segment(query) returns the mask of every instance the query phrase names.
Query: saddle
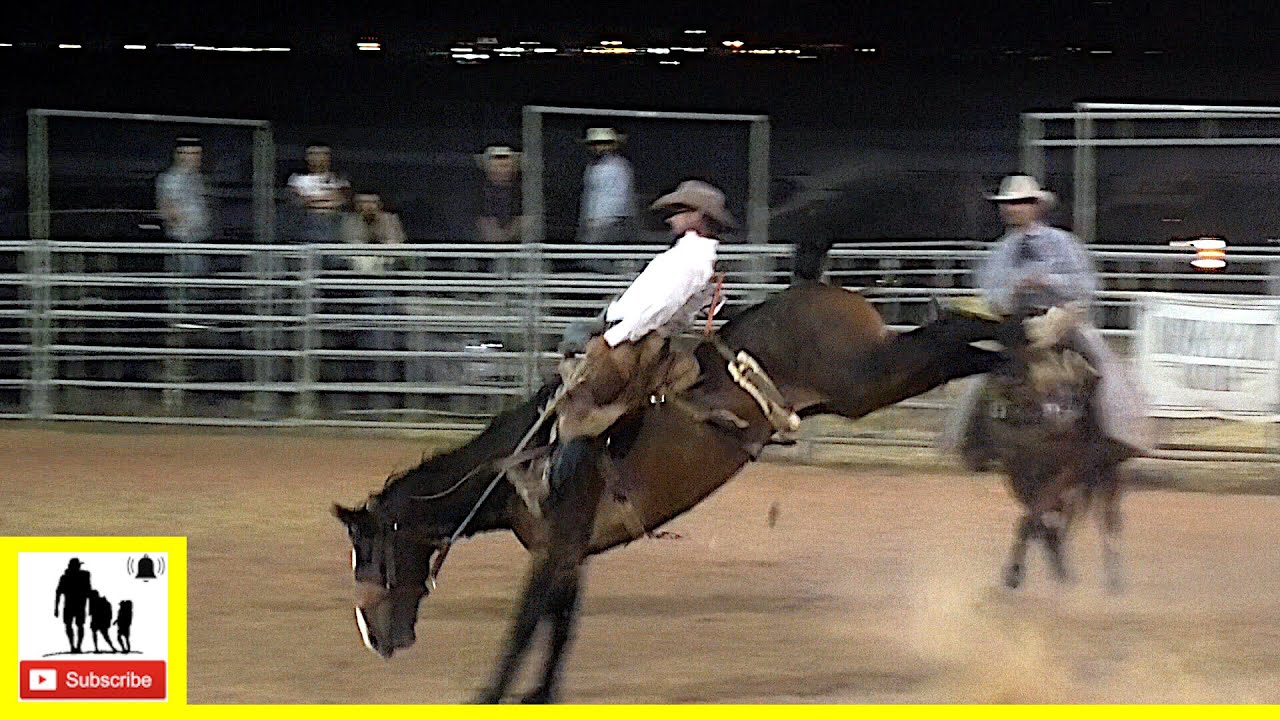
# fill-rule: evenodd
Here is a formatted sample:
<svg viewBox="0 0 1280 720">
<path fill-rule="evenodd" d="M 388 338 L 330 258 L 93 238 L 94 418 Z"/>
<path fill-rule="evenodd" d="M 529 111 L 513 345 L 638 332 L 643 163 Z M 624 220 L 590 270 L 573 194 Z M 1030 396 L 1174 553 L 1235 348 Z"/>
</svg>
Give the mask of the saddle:
<svg viewBox="0 0 1280 720">
<path fill-rule="evenodd" d="M 597 436 L 609 430 L 618 420 L 649 405 L 668 403 L 700 422 L 707 422 L 732 432 L 749 428 L 748 422 L 727 409 L 704 407 L 680 396 L 702 378 L 702 367 L 692 352 L 672 348 L 669 338 L 651 333 L 635 342 L 622 343 L 612 349 L 598 335 L 587 342 L 584 355 L 564 357 L 558 369 L 563 382 L 560 392 L 551 400 L 543 416 L 555 415 L 551 442 Z M 744 351 L 733 352 L 715 335 L 711 341 L 726 362 L 729 375 L 754 398 L 777 433 L 784 435 L 798 430 L 799 418 L 757 361 Z M 542 501 L 550 495 L 549 468 L 545 455 L 508 468 L 507 475 L 530 510 L 537 515 Z M 754 459 L 762 447 L 758 442 L 746 448 Z M 625 492 L 614 483 L 614 494 L 625 499 Z"/>
</svg>

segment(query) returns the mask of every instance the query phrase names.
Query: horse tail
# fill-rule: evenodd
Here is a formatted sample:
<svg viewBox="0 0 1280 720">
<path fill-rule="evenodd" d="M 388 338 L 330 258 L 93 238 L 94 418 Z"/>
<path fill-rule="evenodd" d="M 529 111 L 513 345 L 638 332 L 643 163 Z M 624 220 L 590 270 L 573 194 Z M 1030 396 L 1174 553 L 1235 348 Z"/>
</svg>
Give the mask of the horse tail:
<svg viewBox="0 0 1280 720">
<path fill-rule="evenodd" d="M 833 239 L 829 237 L 821 237 L 796 241 L 792 285 L 820 283 L 828 253 L 834 243 Z"/>
</svg>

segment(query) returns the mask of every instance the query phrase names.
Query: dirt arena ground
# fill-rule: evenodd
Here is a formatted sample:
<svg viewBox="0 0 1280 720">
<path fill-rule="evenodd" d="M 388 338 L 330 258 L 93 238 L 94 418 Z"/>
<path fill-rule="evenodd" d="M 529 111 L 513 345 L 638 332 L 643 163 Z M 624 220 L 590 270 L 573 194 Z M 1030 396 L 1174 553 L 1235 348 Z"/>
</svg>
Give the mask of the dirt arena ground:
<svg viewBox="0 0 1280 720">
<path fill-rule="evenodd" d="M 667 526 L 682 539 L 644 541 L 597 558 L 590 565 L 581 631 L 567 670 L 566 700 L 593 703 L 632 702 L 1280 702 L 1280 497 L 1137 490 L 1127 498 L 1125 548 L 1130 584 L 1127 594 L 1112 598 L 1101 590 L 1098 544 L 1092 526 L 1082 526 L 1070 546 L 1079 582 L 1065 590 L 1053 587 L 1036 553 L 1025 591 L 1008 593 L 996 584 L 1017 511 L 996 477 L 888 469 L 859 470 L 766 464 L 754 466 L 697 509 Z M 9 426 L 0 430 L 0 483 L 7 505 L 0 530 L 4 534 L 186 534 L 190 552 L 190 701 L 198 703 L 460 702 L 477 690 L 497 656 L 525 565 L 524 552 L 510 535 L 481 537 L 453 550 L 437 591 L 423 604 L 416 646 L 387 663 L 364 650 L 352 619 L 346 534 L 326 510 L 332 500 L 359 501 L 392 470 L 414 463 L 424 444 L 410 439 L 299 437 L 266 432 L 213 434 L 93 429 L 42 430 Z M 775 502 L 779 511 L 773 528 L 766 520 Z"/>
</svg>

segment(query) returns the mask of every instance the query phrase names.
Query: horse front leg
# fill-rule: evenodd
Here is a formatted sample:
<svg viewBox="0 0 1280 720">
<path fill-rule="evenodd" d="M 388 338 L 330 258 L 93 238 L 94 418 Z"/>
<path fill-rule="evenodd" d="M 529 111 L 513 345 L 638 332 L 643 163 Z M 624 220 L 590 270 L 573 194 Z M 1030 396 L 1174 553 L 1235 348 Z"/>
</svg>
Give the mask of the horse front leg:
<svg viewBox="0 0 1280 720">
<path fill-rule="evenodd" d="M 1122 518 L 1119 502 L 1121 494 L 1119 472 L 1118 468 L 1112 467 L 1105 471 L 1107 475 L 1096 491 L 1096 497 L 1099 527 L 1102 545 L 1105 581 L 1107 589 L 1110 593 L 1117 594 L 1126 589 L 1119 546 Z"/>
<path fill-rule="evenodd" d="M 1021 585 L 1025 572 L 1025 560 L 1028 542 L 1037 524 L 1035 517 L 1028 513 L 1021 518 L 1015 534 L 1015 541 L 1003 575 L 1004 583 L 1009 589 L 1016 589 Z"/>
<path fill-rule="evenodd" d="M 1044 544 L 1047 555 L 1056 580 L 1060 583 L 1069 582 L 1072 578 L 1066 566 L 1063 551 L 1062 535 L 1065 527 L 1065 515 L 1058 511 L 1051 511 L 1041 515 L 1038 524 L 1038 535 Z"/>
<path fill-rule="evenodd" d="M 525 653 L 529 648 L 534 634 L 546 610 L 554 575 L 549 559 L 544 556 L 533 563 L 522 596 L 521 605 L 508 637 L 504 654 L 488 686 L 476 696 L 474 703 L 495 704 L 501 701 L 514 678 Z"/>
<path fill-rule="evenodd" d="M 551 620 L 550 648 L 540 685 L 522 698 L 522 704 L 543 704 L 555 702 L 558 698 L 559 682 L 567 650 L 573 638 L 577 620 L 580 579 L 577 575 L 571 578 L 567 578 L 557 589 L 548 609 Z M 581 564 L 577 570 L 581 573 Z"/>
<path fill-rule="evenodd" d="M 517 674 L 520 663 L 542 618 L 549 616 L 553 622 L 551 648 L 544 671 L 542 686 L 530 695 L 535 702 L 541 696 L 550 701 L 554 695 L 559 668 L 571 636 L 582 567 L 605 482 L 598 463 L 605 443 L 599 438 L 580 438 L 562 445 L 553 473 L 554 505 L 547 514 L 548 538 L 543 558 L 532 570 L 518 615 L 507 643 L 506 650 L 490 684 L 476 699 L 481 703 L 499 703 Z"/>
</svg>

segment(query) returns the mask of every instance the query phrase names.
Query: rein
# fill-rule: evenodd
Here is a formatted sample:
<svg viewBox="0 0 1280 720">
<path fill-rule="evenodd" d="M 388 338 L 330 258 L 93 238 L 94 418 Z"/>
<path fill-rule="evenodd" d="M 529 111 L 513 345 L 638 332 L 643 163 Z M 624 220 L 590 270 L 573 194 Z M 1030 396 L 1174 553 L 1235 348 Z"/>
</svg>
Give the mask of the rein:
<svg viewBox="0 0 1280 720">
<path fill-rule="evenodd" d="M 554 411 L 562 394 L 553 398 L 547 405 L 531 428 L 527 431 L 510 456 L 502 459 L 500 463 L 493 461 L 481 465 L 469 473 L 460 481 L 444 492 L 429 496 L 415 496 L 415 499 L 432 499 L 444 496 L 458 489 L 464 481 L 483 469 L 492 469 L 496 463 L 498 471 L 468 513 L 440 549 L 428 572 L 428 581 L 433 590 L 436 585 L 436 579 L 452 546 L 462 534 L 509 470 L 519 464 L 547 452 L 550 448 L 535 448 L 526 453 L 525 447 Z"/>
</svg>

